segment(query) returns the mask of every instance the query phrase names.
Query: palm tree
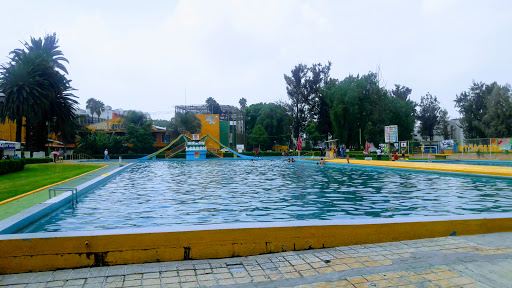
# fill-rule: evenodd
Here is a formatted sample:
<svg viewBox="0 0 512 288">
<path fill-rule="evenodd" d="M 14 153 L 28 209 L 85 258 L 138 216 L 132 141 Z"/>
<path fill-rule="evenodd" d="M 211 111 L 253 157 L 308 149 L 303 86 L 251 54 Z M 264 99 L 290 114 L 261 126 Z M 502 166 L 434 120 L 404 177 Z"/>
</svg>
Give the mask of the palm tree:
<svg viewBox="0 0 512 288">
<path fill-rule="evenodd" d="M 89 98 L 86 103 L 86 108 L 89 112 L 91 115 L 91 117 L 94 117 L 94 113 L 98 115 L 98 121 L 99 123 L 101 114 L 104 110 L 104 106 L 105 106 L 103 102 L 94 98 Z"/>
<path fill-rule="evenodd" d="M 86 108 L 89 112 L 91 114 L 91 118 L 93 118 L 96 110 L 97 102 L 97 101 L 99 101 L 94 98 L 89 98 L 86 102 Z"/>
<path fill-rule="evenodd" d="M 58 50 L 58 40 L 55 33 L 47 35 L 43 38 L 31 38 L 30 44 L 26 42 L 23 44 L 25 49 L 16 49 L 11 52 L 10 62 L 3 66 L 0 84 L 0 89 L 6 96 L 6 102 L 3 109 L 5 114 L 9 119 L 13 119 L 17 122 L 16 141 L 21 141 L 21 124 L 24 117 L 26 120 L 27 143 L 31 137 L 37 140 L 36 146 L 43 147 L 46 142 L 47 131 L 52 130 L 55 134 L 70 130 L 65 126 L 75 120 L 75 107 L 78 103 L 71 91 L 74 90 L 66 76 L 58 71 L 67 74 L 67 70 L 62 62 L 70 63 L 63 56 L 62 51 Z M 53 125 L 53 129 L 46 129 L 48 125 Z M 35 128 L 29 133 L 32 128 Z"/>
<path fill-rule="evenodd" d="M 2 117 L 1 121 L 5 121 L 5 117 L 12 121 L 16 121 L 16 142 L 21 142 L 23 119 L 25 117 L 37 115 L 40 109 L 48 104 L 46 96 L 46 92 L 51 85 L 45 75 L 51 68 L 48 62 L 35 55 L 26 53 L 16 58 L 16 60 L 1 66 L 0 90 L 5 94 L 5 101 L 2 110 Z"/>
<path fill-rule="evenodd" d="M 95 113 L 97 114 L 98 118 L 98 122 L 100 122 L 100 118 L 101 114 L 105 109 L 104 107 L 105 107 L 104 103 L 101 101 L 99 99 L 96 105 L 96 109 Z"/>
<path fill-rule="evenodd" d="M 47 34 L 44 39 L 31 37 L 30 44 L 25 41 L 23 44 L 26 50 L 22 49 L 16 49 L 9 53 L 14 56 L 12 56 L 13 61 L 16 61 L 17 57 L 26 53 L 42 54 L 41 56 L 49 60 L 54 68 L 68 74 L 66 67 L 61 62 L 65 62 L 69 64 L 69 62 L 63 55 L 62 51 L 57 49 L 61 46 L 58 45 L 58 39 L 55 32 L 52 34 Z"/>
</svg>

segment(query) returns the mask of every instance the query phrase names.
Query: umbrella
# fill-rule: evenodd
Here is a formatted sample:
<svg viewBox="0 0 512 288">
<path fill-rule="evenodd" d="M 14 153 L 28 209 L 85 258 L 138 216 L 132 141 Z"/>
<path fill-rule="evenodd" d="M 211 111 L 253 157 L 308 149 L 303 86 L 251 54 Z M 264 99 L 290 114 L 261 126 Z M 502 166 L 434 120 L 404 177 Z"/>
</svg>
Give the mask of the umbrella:
<svg viewBox="0 0 512 288">
<path fill-rule="evenodd" d="M 55 151 L 54 151 L 49 154 L 53 155 L 59 155 L 59 152 Z"/>
</svg>

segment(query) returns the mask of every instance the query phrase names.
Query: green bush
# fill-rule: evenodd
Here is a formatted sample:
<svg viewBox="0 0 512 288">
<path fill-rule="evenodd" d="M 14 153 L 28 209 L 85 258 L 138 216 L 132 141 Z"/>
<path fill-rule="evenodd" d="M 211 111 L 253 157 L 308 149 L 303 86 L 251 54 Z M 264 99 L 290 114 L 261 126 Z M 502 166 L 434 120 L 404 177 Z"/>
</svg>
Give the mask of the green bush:
<svg viewBox="0 0 512 288">
<path fill-rule="evenodd" d="M 280 151 L 259 151 L 258 155 L 261 157 L 270 156 L 282 156 L 282 152 Z M 314 156 L 321 156 L 321 152 L 319 151 L 301 151 L 301 155 L 310 154 L 308 153 L 314 152 Z M 245 152 L 241 153 L 241 154 L 249 156 L 255 156 L 255 152 L 253 151 L 249 152 Z M 294 154 L 296 153 L 294 152 L 293 152 Z M 291 152 L 286 152 L 289 153 Z"/>
<path fill-rule="evenodd" d="M 11 173 L 23 170 L 25 165 L 25 160 L 23 159 L 13 159 L 9 160 L 0 160 L 0 175 Z"/>
<path fill-rule="evenodd" d="M 30 164 L 47 163 L 52 162 L 52 159 L 50 158 L 24 158 L 25 164 Z"/>
</svg>

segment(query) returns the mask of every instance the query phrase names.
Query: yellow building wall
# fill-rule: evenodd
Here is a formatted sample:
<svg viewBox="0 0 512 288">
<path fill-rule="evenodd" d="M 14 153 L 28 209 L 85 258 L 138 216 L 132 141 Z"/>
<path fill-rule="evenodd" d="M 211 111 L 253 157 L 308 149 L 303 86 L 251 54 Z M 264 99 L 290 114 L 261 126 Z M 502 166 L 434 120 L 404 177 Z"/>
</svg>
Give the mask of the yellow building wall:
<svg viewBox="0 0 512 288">
<path fill-rule="evenodd" d="M 201 122 L 201 127 L 200 138 L 201 138 L 209 134 L 212 137 L 219 141 L 220 141 L 220 136 L 219 115 L 215 114 L 196 114 L 196 116 Z M 213 141 L 207 138 L 205 145 L 209 148 L 220 149 L 220 145 Z"/>
<path fill-rule="evenodd" d="M 15 142 L 16 140 L 16 123 L 8 120 L 6 119 L 5 123 L 3 124 L 0 123 L 0 139 L 2 139 L 6 141 L 10 141 Z M 25 131 L 25 127 L 22 127 L 22 133 L 21 142 L 25 142 L 25 136 L 26 132 Z"/>
</svg>

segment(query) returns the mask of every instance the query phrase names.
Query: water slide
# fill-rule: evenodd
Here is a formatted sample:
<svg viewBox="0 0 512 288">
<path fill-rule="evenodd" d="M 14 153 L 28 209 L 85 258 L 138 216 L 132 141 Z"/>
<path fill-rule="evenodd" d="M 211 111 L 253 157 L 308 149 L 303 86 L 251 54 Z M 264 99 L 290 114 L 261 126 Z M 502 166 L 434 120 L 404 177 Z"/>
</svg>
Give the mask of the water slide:
<svg viewBox="0 0 512 288">
<path fill-rule="evenodd" d="M 153 153 L 143 157 L 142 157 L 137 160 L 148 160 L 156 157 L 156 155 L 163 152 L 179 141 L 182 137 L 185 141 L 190 140 L 192 140 L 190 138 L 182 134 L 169 144 L 163 148 Z M 220 145 L 222 147 L 226 149 L 239 157 L 243 159 L 254 159 L 254 157 L 250 156 L 243 155 L 236 152 L 221 143 L 216 139 L 211 136 L 211 135 L 208 134 L 200 139 L 203 141 L 207 138 L 209 138 L 213 141 Z"/>
<path fill-rule="evenodd" d="M 182 134 L 173 141 L 169 144 L 163 148 L 159 150 L 158 151 L 143 157 L 142 157 L 137 160 L 148 160 L 155 157 L 160 153 L 161 153 L 164 151 L 169 148 L 178 141 L 183 138 L 186 140 L 187 137 L 184 135 Z"/>
<path fill-rule="evenodd" d="M 218 144 L 222 147 L 226 149 L 239 157 L 245 159 L 254 159 L 254 157 L 240 154 L 234 151 L 228 147 L 219 142 L 219 141 L 211 136 L 211 135 L 208 134 L 201 139 L 204 139 L 209 138 Z"/>
</svg>

